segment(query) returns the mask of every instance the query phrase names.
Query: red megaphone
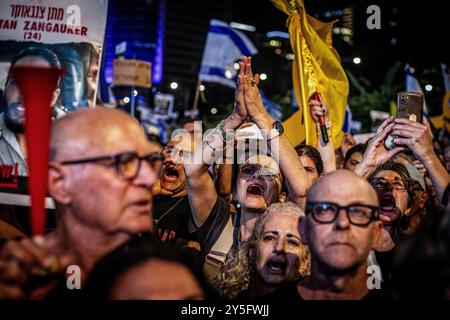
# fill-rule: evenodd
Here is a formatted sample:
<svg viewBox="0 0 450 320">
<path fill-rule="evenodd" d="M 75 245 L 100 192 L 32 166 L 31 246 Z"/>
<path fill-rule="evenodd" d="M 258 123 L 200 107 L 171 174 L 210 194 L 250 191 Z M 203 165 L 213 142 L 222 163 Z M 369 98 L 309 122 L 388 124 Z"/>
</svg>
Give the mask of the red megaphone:
<svg viewBox="0 0 450 320">
<path fill-rule="evenodd" d="M 33 67 L 21 66 L 12 68 L 11 72 L 20 90 L 25 108 L 25 134 L 28 159 L 27 159 L 29 171 L 29 190 L 31 197 L 31 223 L 33 235 L 40 235 L 44 234 L 45 220 L 45 199 L 47 192 L 49 143 L 51 123 L 51 104 L 52 98 L 62 71 L 58 68 Z"/>
</svg>

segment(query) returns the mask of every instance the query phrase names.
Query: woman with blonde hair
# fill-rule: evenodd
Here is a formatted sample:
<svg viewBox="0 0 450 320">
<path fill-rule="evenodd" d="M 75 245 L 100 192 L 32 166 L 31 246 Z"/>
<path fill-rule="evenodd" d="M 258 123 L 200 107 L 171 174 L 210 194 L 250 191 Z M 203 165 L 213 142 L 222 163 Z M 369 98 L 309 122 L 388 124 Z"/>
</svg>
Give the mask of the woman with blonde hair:
<svg viewBox="0 0 450 320">
<path fill-rule="evenodd" d="M 220 272 L 221 284 L 219 292 L 224 299 L 254 299 L 269 293 L 292 281 L 308 275 L 310 267 L 308 248 L 301 243 L 299 227 L 299 218 L 304 215 L 304 211 L 292 202 L 272 204 L 259 218 L 249 239 L 242 244 L 236 256 L 225 264 Z"/>
</svg>

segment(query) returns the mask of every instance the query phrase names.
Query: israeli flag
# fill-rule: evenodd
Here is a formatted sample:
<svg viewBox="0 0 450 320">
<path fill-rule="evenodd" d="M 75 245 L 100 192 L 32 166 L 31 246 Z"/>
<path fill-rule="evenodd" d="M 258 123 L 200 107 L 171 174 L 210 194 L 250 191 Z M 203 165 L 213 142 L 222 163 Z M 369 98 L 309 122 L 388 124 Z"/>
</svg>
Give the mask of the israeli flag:
<svg viewBox="0 0 450 320">
<path fill-rule="evenodd" d="M 347 103 L 346 108 L 344 120 L 342 131 L 345 132 L 351 132 L 352 124 L 352 113 L 350 108 L 348 104 Z"/>
<path fill-rule="evenodd" d="M 226 23 L 222 21 L 214 19 L 210 21 L 210 26 L 205 45 L 199 75 L 199 80 L 202 81 L 218 83 L 234 88 L 237 71 L 234 67 L 234 64 L 242 55 L 249 56 L 255 55 L 258 51 L 248 38 L 242 33 L 232 28 Z"/>
<path fill-rule="evenodd" d="M 409 66 L 409 64 L 406 64 L 405 68 L 406 78 L 406 91 L 411 92 L 419 92 L 423 94 L 423 92 L 420 84 L 418 80 L 415 76 L 414 73 L 414 69 Z M 428 109 L 424 98 L 423 107 L 424 114 L 427 118 L 428 116 Z"/>
</svg>

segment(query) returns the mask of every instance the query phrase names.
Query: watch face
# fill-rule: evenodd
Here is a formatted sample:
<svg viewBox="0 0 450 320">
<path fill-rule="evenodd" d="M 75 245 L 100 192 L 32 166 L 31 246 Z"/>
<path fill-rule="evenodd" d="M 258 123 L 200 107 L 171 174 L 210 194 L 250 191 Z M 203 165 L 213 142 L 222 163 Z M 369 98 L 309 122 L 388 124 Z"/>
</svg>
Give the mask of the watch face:
<svg viewBox="0 0 450 320">
<path fill-rule="evenodd" d="M 280 121 L 276 121 L 274 125 L 274 127 L 281 135 L 284 132 L 284 128 L 281 122 Z"/>
</svg>

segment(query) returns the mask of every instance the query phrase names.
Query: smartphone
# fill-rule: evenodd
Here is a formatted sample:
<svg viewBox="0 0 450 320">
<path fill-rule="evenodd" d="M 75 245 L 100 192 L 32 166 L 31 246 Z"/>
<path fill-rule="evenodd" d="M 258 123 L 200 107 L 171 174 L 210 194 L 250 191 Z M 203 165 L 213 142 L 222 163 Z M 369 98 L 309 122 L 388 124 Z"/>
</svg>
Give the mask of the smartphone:
<svg viewBox="0 0 450 320">
<path fill-rule="evenodd" d="M 416 92 L 399 92 L 397 96 L 397 105 L 398 105 L 396 118 L 406 118 L 412 121 L 416 121 L 417 122 L 422 123 L 423 111 L 423 105 L 424 97 L 422 93 Z"/>
<path fill-rule="evenodd" d="M 404 118 L 421 123 L 422 123 L 423 113 L 423 107 L 424 97 L 422 93 L 418 92 L 399 92 L 397 95 L 397 111 L 396 118 Z M 392 142 L 395 136 L 389 135 L 385 141 L 385 147 L 389 150 L 395 147 L 395 146 Z"/>
</svg>

